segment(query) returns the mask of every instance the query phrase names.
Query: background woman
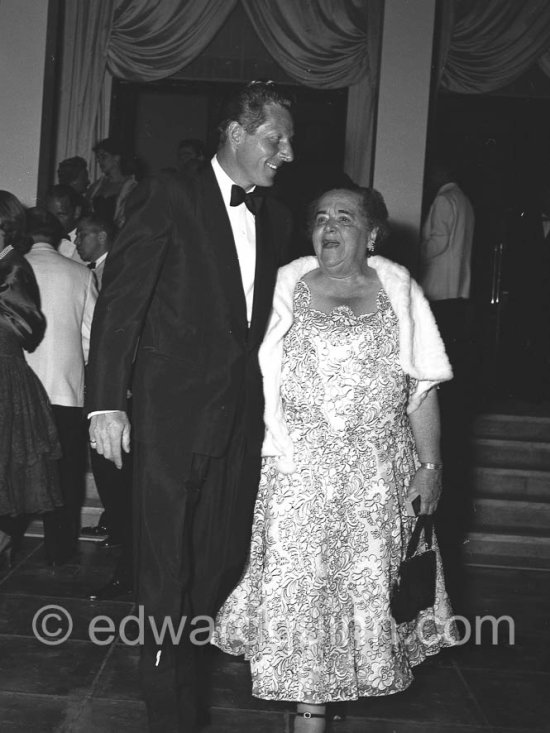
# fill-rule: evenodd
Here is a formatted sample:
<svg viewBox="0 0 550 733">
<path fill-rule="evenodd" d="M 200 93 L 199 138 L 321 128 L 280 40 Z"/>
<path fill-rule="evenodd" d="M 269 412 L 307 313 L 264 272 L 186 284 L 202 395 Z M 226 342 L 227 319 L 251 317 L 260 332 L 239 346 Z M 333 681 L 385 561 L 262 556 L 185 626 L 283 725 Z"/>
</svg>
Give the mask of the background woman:
<svg viewBox="0 0 550 733">
<path fill-rule="evenodd" d="M 38 287 L 31 267 L 22 255 L 29 245 L 25 233 L 25 210 L 17 198 L 7 191 L 0 191 L 0 551 L 5 558 L 18 534 L 24 530 L 25 515 L 49 511 L 62 504 L 55 461 L 61 455 L 48 397 L 41 383 L 24 359 L 23 350 L 33 351 L 42 339 L 46 324 L 41 310 Z"/>
<path fill-rule="evenodd" d="M 129 164 L 123 153 L 122 146 L 112 139 L 106 138 L 97 143 L 93 150 L 103 175 L 91 185 L 86 193 L 86 197 L 94 213 L 101 218 L 112 222 L 116 225 L 117 229 L 121 229 L 125 222 L 125 207 L 128 196 L 137 184 L 136 178 L 129 169 Z"/>
<path fill-rule="evenodd" d="M 390 592 L 414 525 L 408 503 L 420 495 L 420 513 L 433 514 L 441 492 L 438 406 L 434 385 L 453 376 L 426 299 L 405 269 L 379 256 L 369 256 L 387 231 L 387 211 L 380 193 L 369 189 L 335 189 L 323 194 L 311 209 L 310 226 L 316 257 L 302 258 L 279 270 L 273 315 L 260 355 L 265 387 L 267 436 L 264 452 L 272 456 L 265 461 L 256 507 L 249 565 L 241 581 L 218 615 L 214 642 L 225 651 L 250 658 L 255 697 L 299 702 L 295 731 L 324 731 L 325 703 L 396 693 L 411 685 L 412 667 L 457 639 L 439 562 L 435 606 L 420 613 L 414 621 L 396 626 L 390 611 Z"/>
</svg>

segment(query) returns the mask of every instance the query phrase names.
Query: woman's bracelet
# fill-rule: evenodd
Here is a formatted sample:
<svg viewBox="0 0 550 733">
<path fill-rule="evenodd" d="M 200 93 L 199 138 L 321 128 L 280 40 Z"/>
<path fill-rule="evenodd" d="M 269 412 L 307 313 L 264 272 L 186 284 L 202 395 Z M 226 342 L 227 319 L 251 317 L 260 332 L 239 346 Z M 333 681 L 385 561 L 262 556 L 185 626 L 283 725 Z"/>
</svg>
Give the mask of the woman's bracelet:
<svg viewBox="0 0 550 733">
<path fill-rule="evenodd" d="M 442 470 L 443 468 L 443 464 L 439 463 L 427 462 L 421 462 L 419 467 L 425 468 L 431 470 Z"/>
</svg>

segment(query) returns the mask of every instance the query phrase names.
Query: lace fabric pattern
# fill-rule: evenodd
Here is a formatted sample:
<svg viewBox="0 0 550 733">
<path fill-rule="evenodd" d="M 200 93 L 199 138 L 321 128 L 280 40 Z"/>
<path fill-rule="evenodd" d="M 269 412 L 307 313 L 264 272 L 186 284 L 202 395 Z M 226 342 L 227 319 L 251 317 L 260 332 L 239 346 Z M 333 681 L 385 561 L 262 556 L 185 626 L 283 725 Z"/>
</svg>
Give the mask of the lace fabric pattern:
<svg viewBox="0 0 550 733">
<path fill-rule="evenodd" d="M 285 338 L 282 379 L 282 396 L 286 420 L 295 449 L 296 473 L 285 475 L 278 471 L 272 458 L 265 460 L 256 504 L 249 561 L 243 577 L 218 614 L 213 642 L 228 653 L 243 654 L 250 660 L 254 695 L 264 699 L 325 702 L 396 693 L 410 686 L 413 667 L 458 639 L 444 585 L 440 557 L 438 563 L 436 603 L 411 622 L 397 627 L 390 613 L 390 590 L 415 522 L 404 511 L 405 494 L 418 462 L 406 409 L 409 391 L 414 386 L 399 364 L 397 319 L 383 289 L 378 295 L 376 312 L 357 316 L 345 305 L 326 313 L 311 308 L 311 295 L 305 280 L 298 281 L 294 295 L 295 322 Z"/>
</svg>

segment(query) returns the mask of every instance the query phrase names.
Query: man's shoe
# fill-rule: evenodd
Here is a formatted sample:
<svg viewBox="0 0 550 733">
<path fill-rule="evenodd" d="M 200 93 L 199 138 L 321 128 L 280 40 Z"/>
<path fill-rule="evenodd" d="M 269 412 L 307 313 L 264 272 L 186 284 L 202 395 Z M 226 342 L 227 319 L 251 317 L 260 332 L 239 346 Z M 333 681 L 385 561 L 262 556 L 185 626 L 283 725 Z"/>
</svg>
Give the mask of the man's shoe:
<svg viewBox="0 0 550 733">
<path fill-rule="evenodd" d="M 89 594 L 89 600 L 94 601 L 115 600 L 122 599 L 132 600 L 133 591 L 132 587 L 126 583 L 115 577 L 110 580 L 110 581 L 100 588 L 94 591 Z"/>
<path fill-rule="evenodd" d="M 50 547 L 45 548 L 46 554 L 46 564 L 52 568 L 60 567 L 71 562 L 76 562 L 79 560 L 77 543 L 72 543 L 68 545 L 60 544 L 53 549 Z"/>
<path fill-rule="evenodd" d="M 118 539 L 111 536 L 107 536 L 103 541 L 99 542 L 97 546 L 101 549 L 105 549 L 107 550 L 121 548 L 122 546 L 122 541 Z"/>
<path fill-rule="evenodd" d="M 96 537 L 104 537 L 108 535 L 108 529 L 103 525 L 98 524 L 97 526 L 87 526 L 81 528 L 81 533 L 83 536 Z"/>
</svg>

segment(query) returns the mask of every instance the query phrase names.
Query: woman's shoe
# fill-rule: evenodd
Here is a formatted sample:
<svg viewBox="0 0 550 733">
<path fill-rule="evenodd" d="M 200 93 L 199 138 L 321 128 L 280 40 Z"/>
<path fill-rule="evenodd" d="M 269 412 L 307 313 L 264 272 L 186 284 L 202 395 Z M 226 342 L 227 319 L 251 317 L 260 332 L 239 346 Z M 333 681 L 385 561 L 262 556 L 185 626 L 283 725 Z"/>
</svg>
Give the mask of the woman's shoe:
<svg viewBox="0 0 550 733">
<path fill-rule="evenodd" d="M 312 704 L 307 706 L 314 709 L 307 709 L 298 710 L 292 714 L 295 716 L 293 733 L 323 733 L 326 729 L 326 724 L 327 718 L 324 705 L 314 705 Z M 323 711 L 322 713 L 314 711 L 317 708 Z M 304 708 L 306 704 L 298 706 Z"/>
</svg>

